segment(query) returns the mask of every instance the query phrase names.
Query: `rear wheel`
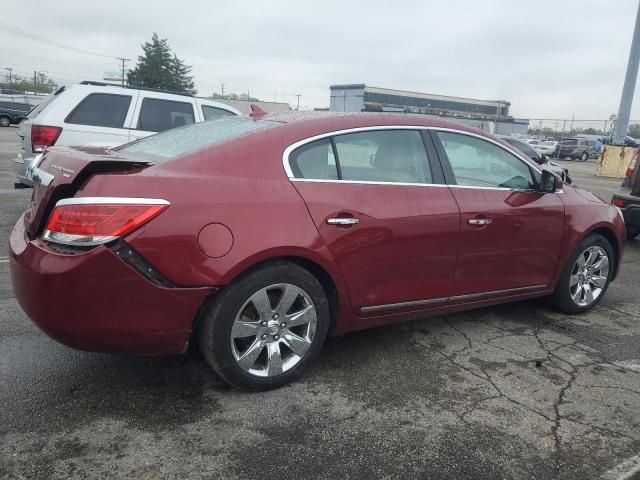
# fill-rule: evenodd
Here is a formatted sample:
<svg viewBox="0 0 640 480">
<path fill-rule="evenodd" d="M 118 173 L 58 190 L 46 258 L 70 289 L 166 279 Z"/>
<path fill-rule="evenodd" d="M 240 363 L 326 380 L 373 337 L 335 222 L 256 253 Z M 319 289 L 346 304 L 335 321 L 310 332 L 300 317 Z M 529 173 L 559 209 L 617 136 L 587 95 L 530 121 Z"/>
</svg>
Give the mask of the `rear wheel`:
<svg viewBox="0 0 640 480">
<path fill-rule="evenodd" d="M 561 275 L 551 301 L 561 310 L 568 313 L 579 313 L 589 310 L 600 301 L 607 289 L 612 276 L 614 265 L 614 253 L 609 241 L 601 235 L 593 234 L 582 241 L 574 250 L 567 262 Z"/>
<path fill-rule="evenodd" d="M 7 116 L 0 116 L 0 127 L 9 127 L 11 122 L 10 123 L 10 118 Z"/>
<path fill-rule="evenodd" d="M 300 375 L 319 353 L 326 337 L 330 321 L 328 302 L 322 286 L 312 274 L 300 266 L 286 262 L 278 262 L 263 266 L 238 280 L 223 290 L 206 312 L 198 331 L 200 348 L 206 360 L 221 378 L 235 388 L 246 390 L 261 390 L 276 388 L 292 381 Z"/>
<path fill-rule="evenodd" d="M 580 160 L 584 162 L 588 160 L 589 156 L 588 152 L 584 151 L 580 156 Z"/>
</svg>

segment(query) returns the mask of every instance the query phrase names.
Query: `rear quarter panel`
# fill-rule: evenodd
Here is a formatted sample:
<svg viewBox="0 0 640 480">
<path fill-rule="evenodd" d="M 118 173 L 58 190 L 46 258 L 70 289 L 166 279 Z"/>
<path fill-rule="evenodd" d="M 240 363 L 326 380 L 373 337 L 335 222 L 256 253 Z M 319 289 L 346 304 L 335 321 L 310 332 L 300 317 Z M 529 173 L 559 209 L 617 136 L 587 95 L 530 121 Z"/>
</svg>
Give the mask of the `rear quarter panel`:
<svg viewBox="0 0 640 480">
<path fill-rule="evenodd" d="M 276 128 L 256 138 L 248 136 L 240 141 L 212 147 L 203 153 L 191 154 L 180 159 L 148 168 L 137 174 L 117 174 L 97 175 L 89 179 L 76 196 L 126 196 L 164 198 L 172 204 L 168 209 L 148 224 L 125 239 L 165 276 L 177 284 L 186 286 L 225 285 L 252 265 L 273 257 L 300 256 L 318 263 L 332 276 L 337 286 L 341 286 L 341 279 L 328 251 L 323 243 L 302 199 L 286 176 L 281 161 L 283 148 L 280 130 Z M 207 224 L 219 223 L 228 227 L 233 237 L 233 246 L 226 255 L 216 258 L 205 255 L 198 243 L 198 234 Z"/>
</svg>

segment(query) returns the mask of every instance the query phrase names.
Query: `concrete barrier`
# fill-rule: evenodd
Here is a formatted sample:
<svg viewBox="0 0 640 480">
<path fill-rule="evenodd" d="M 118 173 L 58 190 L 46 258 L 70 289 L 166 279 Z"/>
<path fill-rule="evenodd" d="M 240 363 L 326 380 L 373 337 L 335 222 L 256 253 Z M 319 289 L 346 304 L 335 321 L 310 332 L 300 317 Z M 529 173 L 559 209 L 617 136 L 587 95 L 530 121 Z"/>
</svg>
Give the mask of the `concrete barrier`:
<svg viewBox="0 0 640 480">
<path fill-rule="evenodd" d="M 596 169 L 596 175 L 600 176 L 616 178 L 624 178 L 627 169 L 636 150 L 636 147 L 626 146 L 604 145 L 597 160 Z"/>
</svg>

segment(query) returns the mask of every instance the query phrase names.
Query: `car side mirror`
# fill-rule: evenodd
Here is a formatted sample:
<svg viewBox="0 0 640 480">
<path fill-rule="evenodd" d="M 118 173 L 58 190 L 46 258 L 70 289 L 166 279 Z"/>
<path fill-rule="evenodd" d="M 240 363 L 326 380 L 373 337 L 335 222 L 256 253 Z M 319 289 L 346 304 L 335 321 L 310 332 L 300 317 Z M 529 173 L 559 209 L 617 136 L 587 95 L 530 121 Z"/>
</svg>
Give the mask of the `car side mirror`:
<svg viewBox="0 0 640 480">
<path fill-rule="evenodd" d="M 544 157 L 541 156 L 531 156 L 531 159 L 537 163 L 537 164 L 542 165 L 547 162 L 542 158 Z"/>
<path fill-rule="evenodd" d="M 560 188 L 562 184 L 562 180 L 557 176 L 553 173 L 547 170 L 543 170 L 542 172 L 539 190 L 545 193 L 553 193 Z"/>
</svg>

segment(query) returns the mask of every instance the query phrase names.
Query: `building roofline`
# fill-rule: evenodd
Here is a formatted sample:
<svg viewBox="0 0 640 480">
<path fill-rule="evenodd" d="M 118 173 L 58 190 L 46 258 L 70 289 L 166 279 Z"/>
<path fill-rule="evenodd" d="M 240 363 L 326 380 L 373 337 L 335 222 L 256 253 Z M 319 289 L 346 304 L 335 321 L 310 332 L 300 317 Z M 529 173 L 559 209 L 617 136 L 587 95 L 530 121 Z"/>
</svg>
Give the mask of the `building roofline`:
<svg viewBox="0 0 640 480">
<path fill-rule="evenodd" d="M 456 96 L 435 94 L 419 92 L 402 90 L 379 87 L 371 86 L 370 85 L 365 87 L 384 91 L 392 92 L 409 94 L 428 97 L 439 97 L 448 99 L 463 100 L 474 102 L 501 103 L 510 105 L 510 102 L 502 99 L 496 100 L 490 100 L 476 99 L 468 97 L 462 97 Z"/>
<path fill-rule="evenodd" d="M 337 88 L 346 89 L 357 89 L 366 88 L 366 86 L 363 82 L 362 84 L 342 84 L 330 85 L 330 89 L 339 89 Z"/>
</svg>

